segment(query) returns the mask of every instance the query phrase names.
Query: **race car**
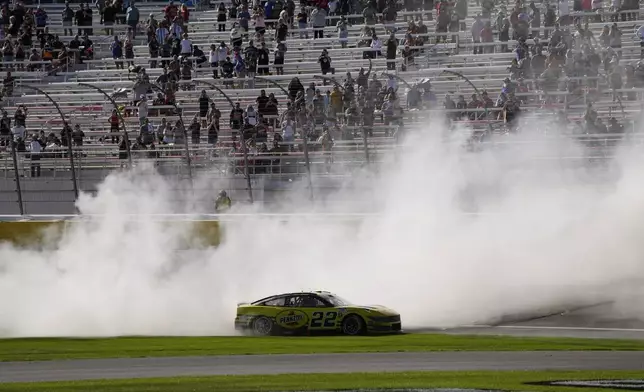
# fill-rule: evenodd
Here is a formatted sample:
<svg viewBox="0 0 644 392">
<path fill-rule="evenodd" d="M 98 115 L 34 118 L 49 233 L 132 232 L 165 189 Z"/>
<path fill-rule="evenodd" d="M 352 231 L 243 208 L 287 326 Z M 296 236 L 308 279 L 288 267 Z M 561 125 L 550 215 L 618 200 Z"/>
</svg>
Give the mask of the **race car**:
<svg viewBox="0 0 644 392">
<path fill-rule="evenodd" d="M 370 333 L 394 333 L 402 331 L 400 314 L 383 306 L 364 306 L 354 305 L 332 293 L 324 291 L 304 292 L 280 294 L 264 298 L 251 303 L 238 303 L 235 325 L 236 330 L 261 336 L 295 334 L 322 332 L 334 332 L 349 335 L 358 335 Z"/>
</svg>

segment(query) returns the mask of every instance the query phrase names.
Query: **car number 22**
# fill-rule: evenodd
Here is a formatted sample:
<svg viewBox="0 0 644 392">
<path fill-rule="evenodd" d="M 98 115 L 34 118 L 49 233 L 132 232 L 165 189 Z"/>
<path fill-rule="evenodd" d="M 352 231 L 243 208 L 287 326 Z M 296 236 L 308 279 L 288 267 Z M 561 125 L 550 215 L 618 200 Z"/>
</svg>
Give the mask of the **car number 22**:
<svg viewBox="0 0 644 392">
<path fill-rule="evenodd" d="M 326 312 L 317 311 L 312 313 L 312 317 L 310 327 L 315 328 L 335 328 L 336 324 L 336 321 L 338 314 L 336 311 L 332 311 Z"/>
</svg>

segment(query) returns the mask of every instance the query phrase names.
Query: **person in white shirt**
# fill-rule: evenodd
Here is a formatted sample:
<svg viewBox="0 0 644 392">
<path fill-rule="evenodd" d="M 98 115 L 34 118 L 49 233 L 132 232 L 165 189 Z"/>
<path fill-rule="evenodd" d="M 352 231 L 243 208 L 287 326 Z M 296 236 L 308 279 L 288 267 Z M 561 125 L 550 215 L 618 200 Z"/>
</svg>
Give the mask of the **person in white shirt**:
<svg viewBox="0 0 644 392">
<path fill-rule="evenodd" d="M 282 137 L 284 142 L 287 143 L 292 143 L 294 140 L 294 130 L 291 119 L 287 119 L 282 125 Z"/>
<path fill-rule="evenodd" d="M 381 55 L 382 42 L 375 34 L 374 36 L 373 34 L 371 43 L 371 47 L 373 50 L 374 56 L 380 57 L 382 54 Z"/>
<path fill-rule="evenodd" d="M 193 47 L 192 42 L 188 37 L 188 33 L 183 33 L 183 38 L 180 43 L 181 49 L 181 55 L 187 57 L 191 56 L 193 51 Z"/>
<path fill-rule="evenodd" d="M 138 103 L 137 105 L 138 109 L 138 114 L 140 125 L 143 125 L 145 122 L 145 120 L 148 116 L 148 111 L 149 107 L 148 105 L 147 98 L 145 95 L 141 95 L 141 99 Z"/>
<path fill-rule="evenodd" d="M 391 88 L 395 91 L 396 91 L 398 87 L 397 82 L 393 77 L 394 76 L 389 76 L 389 78 L 387 82 L 387 87 L 388 89 Z"/>
<path fill-rule="evenodd" d="M 39 162 L 41 157 L 42 147 L 39 140 L 37 134 L 33 134 L 31 138 L 30 146 L 31 168 L 31 177 L 41 177 L 41 168 Z"/>
<path fill-rule="evenodd" d="M 15 140 L 19 138 L 20 138 L 24 140 L 26 131 L 25 127 L 21 126 L 14 126 L 12 130 L 12 132 L 14 139 Z"/>
</svg>

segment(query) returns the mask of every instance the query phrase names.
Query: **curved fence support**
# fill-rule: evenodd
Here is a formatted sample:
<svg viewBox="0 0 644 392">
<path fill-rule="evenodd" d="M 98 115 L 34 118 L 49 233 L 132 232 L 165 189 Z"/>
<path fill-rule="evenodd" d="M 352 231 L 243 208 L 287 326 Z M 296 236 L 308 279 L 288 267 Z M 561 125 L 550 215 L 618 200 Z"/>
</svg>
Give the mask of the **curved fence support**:
<svg viewBox="0 0 644 392">
<path fill-rule="evenodd" d="M 194 190 L 194 186 L 192 170 L 192 163 L 190 155 L 190 151 L 188 145 L 188 139 L 187 128 L 183 119 L 182 113 L 177 104 L 173 101 L 172 105 L 176 111 L 183 129 L 184 145 L 186 160 L 187 165 L 190 184 L 191 189 Z M 148 87 L 151 89 L 158 91 L 165 96 L 165 92 L 162 88 L 155 84 L 149 82 Z"/>
<path fill-rule="evenodd" d="M 249 167 L 248 150 L 246 145 L 246 141 L 244 135 L 243 128 L 240 133 L 241 139 L 242 150 L 244 157 L 244 175 L 246 179 L 249 199 L 251 204 L 255 203 L 254 202 L 252 186 Z M 224 91 L 214 84 L 202 80 L 196 82 L 199 83 L 204 84 L 214 89 L 224 96 L 231 106 L 231 110 L 235 110 L 235 105 L 233 101 Z"/>
<path fill-rule="evenodd" d="M 25 214 L 23 201 L 22 196 L 21 182 L 16 147 L 12 136 L 9 141 L 11 148 L 11 152 L 12 160 L 14 168 L 14 176 L 16 184 L 16 188 L 17 198 L 19 208 L 20 216 Z M 0 105 L 0 111 L 5 111 L 4 107 Z"/>
<path fill-rule="evenodd" d="M 446 73 L 454 75 L 464 80 L 475 90 L 477 95 L 481 96 L 480 90 L 471 82 L 471 80 L 459 72 L 448 70 L 443 70 L 440 74 Z M 488 109 L 486 105 L 484 113 L 487 121 L 488 113 Z M 492 128 L 491 124 L 488 123 L 488 129 L 490 133 L 492 132 Z"/>
<path fill-rule="evenodd" d="M 129 168 L 132 168 L 132 158 L 130 145 L 128 133 L 126 126 L 125 120 L 120 109 L 118 105 L 112 97 L 106 92 L 102 89 L 92 84 L 86 83 L 78 83 L 78 85 L 88 87 L 96 90 L 103 95 L 111 102 L 114 107 L 121 122 L 123 129 L 123 135 L 126 146 L 128 157 L 128 164 Z"/>
<path fill-rule="evenodd" d="M 74 157 L 72 145 L 72 139 L 71 132 L 67 132 L 68 151 L 70 163 L 70 167 L 75 198 L 74 202 L 78 199 L 79 193 L 75 164 L 74 163 Z M 20 87 L 26 88 L 32 90 L 41 94 L 45 96 L 54 106 L 58 112 L 60 116 L 63 123 L 64 128 L 70 127 L 61 109 L 56 101 L 46 92 L 40 88 L 28 85 L 21 84 Z"/>
<path fill-rule="evenodd" d="M 307 177 L 308 185 L 310 192 L 310 199 L 313 200 L 314 198 L 314 194 L 312 184 L 312 176 L 310 166 L 310 160 L 309 155 L 307 135 L 302 132 L 303 146 L 303 150 L 305 161 L 305 168 L 307 173 Z M 269 82 L 282 90 L 282 91 L 287 97 L 291 103 L 292 110 L 295 110 L 296 102 L 291 96 L 287 90 L 283 88 L 280 84 L 270 79 L 266 79 L 259 77 L 255 77 L 255 79 Z M 283 118 L 291 111 L 286 109 L 280 117 L 279 122 L 279 127 L 283 122 Z M 300 120 L 301 116 L 295 111 L 296 127 L 300 126 Z"/>
</svg>

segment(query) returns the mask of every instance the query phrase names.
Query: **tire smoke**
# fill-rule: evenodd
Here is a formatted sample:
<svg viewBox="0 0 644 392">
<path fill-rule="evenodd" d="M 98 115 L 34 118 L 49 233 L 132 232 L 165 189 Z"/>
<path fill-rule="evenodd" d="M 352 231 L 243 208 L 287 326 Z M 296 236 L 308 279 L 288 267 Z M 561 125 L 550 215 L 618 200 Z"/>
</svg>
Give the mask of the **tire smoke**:
<svg viewBox="0 0 644 392">
<path fill-rule="evenodd" d="M 614 158 L 590 164 L 585 146 L 569 138 L 543 136 L 543 124 L 535 124 L 518 135 L 498 136 L 493 147 L 469 153 L 459 132 L 448 135 L 437 122 L 409 135 L 402 148 L 388 155 L 376 174 L 354 172 L 352 185 L 327 196 L 324 203 L 310 204 L 305 186 L 297 186 L 278 209 L 317 214 L 295 217 L 264 216 L 260 207 L 236 206 L 231 214 L 244 213 L 223 223 L 225 240 L 218 248 L 196 247 L 185 249 L 186 226 L 165 226 L 152 215 L 188 211 L 213 195 L 181 195 L 193 198 L 180 206 L 170 180 L 154 175 L 149 167 L 108 176 L 95 196 L 82 195 L 77 205 L 86 219 L 68 229 L 63 239 L 45 250 L 18 248 L 6 243 L 0 245 L 0 336 L 231 335 L 236 303 L 282 292 L 319 289 L 332 291 L 359 304 L 383 304 L 401 312 L 404 327 L 445 327 L 491 321 L 511 313 L 534 312 L 637 294 L 622 282 L 639 282 L 644 276 L 644 183 L 640 174 L 644 163 L 642 146 L 629 145 L 613 149 Z M 359 218 L 329 219 L 323 214 L 346 212 L 332 200 L 353 200 L 376 214 Z"/>
</svg>

